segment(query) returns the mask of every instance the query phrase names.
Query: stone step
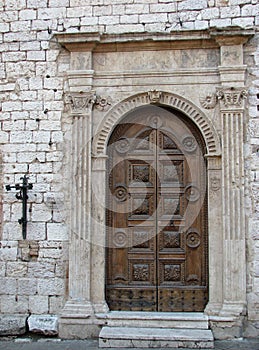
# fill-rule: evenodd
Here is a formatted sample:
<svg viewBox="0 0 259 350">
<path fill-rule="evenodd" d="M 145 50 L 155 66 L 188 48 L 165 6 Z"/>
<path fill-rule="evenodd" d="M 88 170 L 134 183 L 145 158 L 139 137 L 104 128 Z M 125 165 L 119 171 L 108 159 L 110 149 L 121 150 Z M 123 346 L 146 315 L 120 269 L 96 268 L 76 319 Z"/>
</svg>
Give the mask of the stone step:
<svg viewBox="0 0 259 350">
<path fill-rule="evenodd" d="M 214 341 L 212 333 L 210 330 L 198 329 L 179 329 L 159 328 L 113 327 L 103 327 L 99 336 L 99 347 L 102 348 L 170 348 L 168 347 L 177 348 L 193 348 L 200 349 L 204 348 L 209 349 L 214 348 Z"/>
<path fill-rule="evenodd" d="M 175 328 L 202 329 L 208 329 L 208 317 L 202 313 L 190 312 L 187 313 L 179 312 L 172 313 L 168 312 L 165 313 L 161 312 L 138 312 L 128 311 L 111 311 L 104 314 L 97 314 L 96 316 L 99 321 L 99 324 L 114 327 L 136 327 L 136 324 L 143 328 L 149 327 L 156 328 Z"/>
</svg>

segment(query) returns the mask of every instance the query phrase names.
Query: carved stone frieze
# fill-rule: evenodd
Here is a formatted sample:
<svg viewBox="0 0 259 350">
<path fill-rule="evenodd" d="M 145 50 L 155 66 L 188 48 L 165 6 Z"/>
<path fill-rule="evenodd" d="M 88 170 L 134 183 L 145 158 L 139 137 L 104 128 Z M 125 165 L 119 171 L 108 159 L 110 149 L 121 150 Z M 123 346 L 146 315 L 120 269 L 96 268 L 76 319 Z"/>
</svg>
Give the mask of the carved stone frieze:
<svg viewBox="0 0 259 350">
<path fill-rule="evenodd" d="M 233 87 L 229 88 L 218 88 L 217 91 L 217 97 L 220 103 L 220 107 L 223 109 L 229 109 L 229 110 L 237 108 L 244 108 L 244 102 L 247 96 L 247 92 L 248 91 L 243 88 L 236 88 Z"/>
</svg>

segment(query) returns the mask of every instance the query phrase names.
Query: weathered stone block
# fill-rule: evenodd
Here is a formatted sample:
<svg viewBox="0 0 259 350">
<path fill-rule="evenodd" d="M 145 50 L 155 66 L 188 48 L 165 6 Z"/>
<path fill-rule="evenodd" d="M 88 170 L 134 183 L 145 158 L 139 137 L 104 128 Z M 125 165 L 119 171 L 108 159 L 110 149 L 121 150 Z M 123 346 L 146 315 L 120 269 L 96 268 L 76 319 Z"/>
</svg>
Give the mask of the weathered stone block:
<svg viewBox="0 0 259 350">
<path fill-rule="evenodd" d="M 29 310 L 31 314 L 45 314 L 49 312 L 49 307 L 48 296 L 31 295 L 30 297 L 29 295 Z"/>
<path fill-rule="evenodd" d="M 66 8 L 64 7 L 57 7 L 47 8 L 47 5 L 46 8 L 40 8 L 38 11 L 38 19 L 47 20 L 51 19 L 55 19 L 59 18 L 66 17 Z"/>
<path fill-rule="evenodd" d="M 60 278 L 55 278 L 53 279 L 47 279 L 49 280 L 43 279 L 39 279 L 38 282 L 38 294 L 41 295 L 49 295 L 47 296 L 56 295 L 64 295 L 65 291 L 65 280 Z"/>
<path fill-rule="evenodd" d="M 240 7 L 238 6 L 233 6 L 231 7 L 225 7 L 221 9 L 220 13 L 220 17 L 223 18 L 235 17 L 235 18 L 240 16 Z"/>
<path fill-rule="evenodd" d="M 22 109 L 22 103 L 19 101 L 7 101 L 2 103 L 2 111 L 18 111 Z"/>
<path fill-rule="evenodd" d="M 199 10 L 203 9 L 207 7 L 207 0 L 184 0 L 180 2 L 179 2 L 178 6 L 178 10 L 186 10 L 190 9 L 195 10 Z"/>
<path fill-rule="evenodd" d="M 20 335 L 24 334 L 26 331 L 26 322 L 28 315 L 0 315 L 0 336 Z"/>
<path fill-rule="evenodd" d="M 8 262 L 7 265 L 6 272 L 6 276 L 9 277 L 23 278 L 23 277 L 27 276 L 27 270 L 28 268 L 27 263 L 19 262 Z"/>
<path fill-rule="evenodd" d="M 27 7 L 30 8 L 38 9 L 39 8 L 46 8 L 47 6 L 47 0 L 28 0 L 27 3 Z"/>
<path fill-rule="evenodd" d="M 11 24 L 11 31 L 14 32 L 18 32 L 29 31 L 31 27 L 31 25 L 30 21 L 25 20 L 21 21 L 23 20 L 19 21 L 16 21 L 12 23 Z"/>
<path fill-rule="evenodd" d="M 26 10 L 21 10 L 19 13 L 19 18 L 22 20 L 31 20 L 36 19 L 37 15 L 37 14 L 36 10 L 32 9 L 24 9 Z"/>
<path fill-rule="evenodd" d="M 5 276 L 6 272 L 6 263 L 4 262 L 0 262 L 0 276 L 3 277 Z"/>
<path fill-rule="evenodd" d="M 14 278 L 8 277 L 4 277 L 6 278 L 0 278 L 0 295 L 5 294 L 7 295 L 16 294 L 17 290 L 17 280 Z"/>
<path fill-rule="evenodd" d="M 37 281 L 36 279 L 28 278 L 20 278 L 18 281 L 18 294 L 21 295 L 32 295 L 36 294 L 37 290 Z"/>
<path fill-rule="evenodd" d="M 49 208 L 44 204 L 34 204 L 32 210 L 32 215 L 31 217 L 33 222 L 39 222 L 41 221 L 46 222 L 51 220 L 52 216 L 52 214 Z"/>
<path fill-rule="evenodd" d="M 54 336 L 58 334 L 58 316 L 44 315 L 39 316 L 33 315 L 28 318 L 28 321 L 29 331 L 35 333 L 42 334 L 48 336 Z"/>
<path fill-rule="evenodd" d="M 53 314 L 59 314 L 65 303 L 65 298 L 62 296 L 50 296 L 49 299 L 49 312 Z"/>
<path fill-rule="evenodd" d="M 38 241 L 46 239 L 46 227 L 45 223 L 35 222 L 28 222 L 27 233 L 27 239 L 32 240 Z"/>
<path fill-rule="evenodd" d="M 248 17 L 244 18 L 240 17 L 242 18 L 235 18 L 232 20 L 232 24 L 235 25 L 237 25 L 244 28 L 246 27 L 250 27 L 253 26 L 254 21 L 254 17 Z"/>
<path fill-rule="evenodd" d="M 66 225 L 65 224 L 57 223 L 48 223 L 47 226 L 47 235 L 49 240 L 59 241 L 63 241 L 68 239 L 68 229 Z"/>
<path fill-rule="evenodd" d="M 2 241 L 0 245 L 0 261 L 15 261 L 17 256 L 17 251 L 18 243 L 16 242 Z"/>
<path fill-rule="evenodd" d="M 92 14 L 92 6 L 84 6 L 82 7 L 78 7 L 68 8 L 67 11 L 67 17 L 74 17 L 76 18 L 81 17 L 88 16 Z"/>
<path fill-rule="evenodd" d="M 28 276 L 34 277 L 37 278 L 53 278 L 55 275 L 55 265 L 56 264 L 45 261 L 46 262 L 41 261 L 43 262 L 29 262 L 28 265 Z"/>
<path fill-rule="evenodd" d="M 46 55 L 45 51 L 28 51 L 27 54 L 27 60 L 30 61 L 45 61 L 46 57 Z"/>
<path fill-rule="evenodd" d="M 2 295 L 1 300 L 2 309 L 2 313 L 7 314 L 27 314 L 28 312 L 28 296 L 6 295 Z"/>
<path fill-rule="evenodd" d="M 128 4 L 128 2 L 125 8 L 125 14 L 144 14 L 149 12 L 149 5 L 147 4 Z M 171 3 L 171 0 L 170 1 Z"/>
</svg>

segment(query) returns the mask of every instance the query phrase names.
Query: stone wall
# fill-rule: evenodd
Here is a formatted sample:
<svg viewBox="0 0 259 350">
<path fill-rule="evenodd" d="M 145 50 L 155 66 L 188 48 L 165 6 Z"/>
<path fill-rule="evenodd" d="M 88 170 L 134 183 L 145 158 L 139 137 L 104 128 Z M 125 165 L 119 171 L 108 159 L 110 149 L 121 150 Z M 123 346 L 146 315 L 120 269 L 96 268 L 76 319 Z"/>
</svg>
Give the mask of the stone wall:
<svg viewBox="0 0 259 350">
<path fill-rule="evenodd" d="M 67 210 L 67 190 L 70 182 L 65 180 L 68 151 L 66 142 L 67 122 L 63 119 L 64 103 L 64 93 L 67 87 L 66 73 L 69 69 L 69 53 L 59 45 L 55 37 L 56 33 L 73 33 L 94 32 L 114 34 L 125 33 L 163 32 L 206 29 L 214 27 L 223 28 L 239 25 L 242 29 L 259 25 L 259 6 L 256 0 L 126 0 L 3 0 L 0 5 L 0 111 L 1 128 L 0 137 L 2 160 L 3 185 L 20 183 L 23 175 L 28 174 L 33 187 L 29 192 L 28 232 L 26 241 L 22 240 L 21 228 L 17 221 L 22 215 L 21 202 L 16 199 L 14 190 L 7 192 L 3 186 L 0 192 L 2 199 L 2 216 L 0 251 L 0 313 L 5 314 L 58 314 L 64 304 L 67 288 L 69 221 Z M 246 335 L 251 336 L 259 333 L 259 204 L 258 200 L 259 182 L 259 65 L 258 33 L 245 45 L 245 62 L 248 66 L 247 77 L 248 92 L 246 120 L 245 151 L 246 160 L 247 272 L 248 319 L 252 321 L 248 325 Z"/>
</svg>

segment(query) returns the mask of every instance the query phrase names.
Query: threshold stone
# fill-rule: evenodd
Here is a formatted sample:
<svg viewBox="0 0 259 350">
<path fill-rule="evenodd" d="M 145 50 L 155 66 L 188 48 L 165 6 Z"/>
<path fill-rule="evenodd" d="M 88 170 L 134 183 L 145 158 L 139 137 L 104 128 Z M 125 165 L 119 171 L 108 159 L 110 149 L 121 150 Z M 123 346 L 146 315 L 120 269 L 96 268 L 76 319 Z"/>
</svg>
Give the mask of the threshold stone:
<svg viewBox="0 0 259 350">
<path fill-rule="evenodd" d="M 104 348 L 144 348 L 150 347 L 151 348 L 171 347 L 176 348 L 191 348 L 200 349 L 204 348 L 209 349 L 214 348 L 214 341 L 212 333 L 210 330 L 200 329 L 190 329 L 152 328 L 118 327 L 103 327 L 99 336 L 99 347 Z"/>
</svg>

